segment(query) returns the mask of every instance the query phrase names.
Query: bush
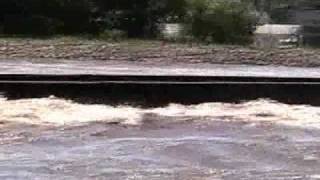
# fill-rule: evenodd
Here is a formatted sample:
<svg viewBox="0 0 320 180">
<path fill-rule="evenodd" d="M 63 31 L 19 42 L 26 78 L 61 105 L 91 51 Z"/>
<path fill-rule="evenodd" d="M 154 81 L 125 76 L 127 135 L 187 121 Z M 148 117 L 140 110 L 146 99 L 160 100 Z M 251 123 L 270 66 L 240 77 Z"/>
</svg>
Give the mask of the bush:
<svg viewBox="0 0 320 180">
<path fill-rule="evenodd" d="M 3 31 L 3 33 L 8 34 L 29 35 L 41 35 L 39 36 L 51 35 L 55 33 L 59 27 L 60 22 L 56 20 L 49 18 L 41 16 L 34 16 L 28 17 L 16 16 L 12 15 L 10 16 L 6 16 Z"/>
<path fill-rule="evenodd" d="M 250 38 L 250 29 L 252 21 L 248 11 L 248 7 L 243 3 L 237 2 L 234 0 L 0 0 L 0 24 L 3 28 L 3 33 L 18 34 L 47 35 L 48 34 L 92 34 L 96 35 L 101 32 L 100 36 L 106 39 L 118 39 L 123 37 L 142 37 L 155 38 L 159 33 L 159 24 L 164 23 L 180 23 L 187 24 L 187 28 L 188 36 L 194 38 L 204 41 L 224 43 L 240 43 L 247 42 Z M 118 29 L 122 32 L 117 31 L 103 30 L 106 29 Z M 253 0 L 245 0 L 248 2 Z"/>
<path fill-rule="evenodd" d="M 0 0 L 0 26 L 4 26 L 4 33 L 11 34 L 37 35 L 60 34 L 67 34 L 86 33 L 95 32 L 95 27 L 92 23 L 91 19 L 93 6 L 91 1 L 87 0 L 18 0 Z"/>
<path fill-rule="evenodd" d="M 251 27 L 253 26 L 254 20 L 253 16 L 251 16 L 247 5 L 243 3 L 239 2 L 235 2 L 219 0 L 215 1 L 207 0 L 191 0 L 189 4 L 189 10 L 187 20 L 189 23 L 189 31 L 195 38 L 199 40 L 208 42 L 225 43 L 240 44 L 247 43 L 250 41 L 252 33 L 251 32 Z"/>
<path fill-rule="evenodd" d="M 99 34 L 99 38 L 106 40 L 112 40 L 116 41 L 127 38 L 127 33 L 123 31 L 119 30 L 106 30 L 104 31 Z"/>
</svg>

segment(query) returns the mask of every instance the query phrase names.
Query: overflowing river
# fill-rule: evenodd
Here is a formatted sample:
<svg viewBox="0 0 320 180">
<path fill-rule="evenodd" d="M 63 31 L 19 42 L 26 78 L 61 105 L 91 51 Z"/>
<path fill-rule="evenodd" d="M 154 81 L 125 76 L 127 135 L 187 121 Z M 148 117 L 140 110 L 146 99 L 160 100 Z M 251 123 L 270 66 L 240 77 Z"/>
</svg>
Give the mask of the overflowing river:
<svg viewBox="0 0 320 180">
<path fill-rule="evenodd" d="M 196 105 L 189 105 L 171 104 L 165 107 L 153 108 L 142 108 L 130 106 L 89 105 L 76 103 L 70 100 L 60 99 L 53 97 L 48 98 L 13 100 L 8 100 L 4 98 L 0 99 L 0 121 L 5 122 L 16 122 L 29 124 L 42 125 L 67 126 L 79 125 L 87 123 L 98 122 L 113 123 L 128 125 L 139 125 L 148 121 L 170 121 L 174 122 L 185 121 L 227 121 L 246 122 L 250 123 L 265 122 L 305 128 L 320 128 L 320 107 L 314 107 L 307 105 L 289 105 L 270 100 L 263 99 L 235 104 L 233 103 L 204 103 Z"/>
<path fill-rule="evenodd" d="M 320 179 L 320 107 L 305 105 L 290 105 L 267 99 L 262 99 L 237 103 L 226 103 L 214 102 L 192 105 L 170 104 L 166 106 L 152 108 L 128 106 L 129 105 L 117 106 L 97 104 L 82 104 L 64 99 L 51 97 L 47 98 L 10 100 L 4 98 L 0 98 L 0 179 L 134 179 L 225 179 Z"/>
</svg>

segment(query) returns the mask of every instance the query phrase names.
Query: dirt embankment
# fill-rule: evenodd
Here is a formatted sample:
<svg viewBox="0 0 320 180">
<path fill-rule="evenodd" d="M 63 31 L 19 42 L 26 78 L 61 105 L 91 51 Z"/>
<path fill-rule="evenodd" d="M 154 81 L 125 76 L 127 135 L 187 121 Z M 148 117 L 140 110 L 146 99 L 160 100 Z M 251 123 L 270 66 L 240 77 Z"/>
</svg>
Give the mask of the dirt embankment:
<svg viewBox="0 0 320 180">
<path fill-rule="evenodd" d="M 46 59 L 68 59 L 79 60 L 86 59 L 102 60 L 125 61 L 133 61 L 149 63 L 173 63 L 177 62 L 182 63 L 202 63 L 225 64 L 244 64 L 267 65 L 277 65 L 294 66 L 313 67 L 320 66 L 320 51 L 316 49 L 305 49 L 301 48 L 297 49 L 269 50 L 260 50 L 247 47 L 233 46 L 202 46 L 195 44 L 183 44 L 165 43 L 158 41 L 130 41 L 110 43 L 102 41 L 71 39 L 62 39 L 37 40 L 31 39 L 6 39 L 0 40 L 0 59 L 16 59 L 23 58 Z"/>
</svg>

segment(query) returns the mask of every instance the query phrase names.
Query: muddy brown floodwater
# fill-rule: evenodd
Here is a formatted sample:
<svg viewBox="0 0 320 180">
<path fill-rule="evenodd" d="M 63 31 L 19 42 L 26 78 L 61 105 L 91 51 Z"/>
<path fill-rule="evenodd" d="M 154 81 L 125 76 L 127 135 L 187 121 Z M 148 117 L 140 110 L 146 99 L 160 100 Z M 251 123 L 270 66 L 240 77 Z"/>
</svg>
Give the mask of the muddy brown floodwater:
<svg viewBox="0 0 320 180">
<path fill-rule="evenodd" d="M 82 104 L 68 100 L 52 97 L 48 98 L 8 100 L 4 98 L 0 99 L 0 118 L 1 122 L 0 135 L 0 179 L 109 179 L 113 180 L 134 179 L 150 180 L 175 179 L 182 180 L 211 179 L 320 179 L 320 108 L 308 105 L 291 105 L 265 99 L 244 102 L 236 104 L 215 102 L 192 105 L 171 104 L 167 106 L 150 108 L 143 107 Z"/>
</svg>

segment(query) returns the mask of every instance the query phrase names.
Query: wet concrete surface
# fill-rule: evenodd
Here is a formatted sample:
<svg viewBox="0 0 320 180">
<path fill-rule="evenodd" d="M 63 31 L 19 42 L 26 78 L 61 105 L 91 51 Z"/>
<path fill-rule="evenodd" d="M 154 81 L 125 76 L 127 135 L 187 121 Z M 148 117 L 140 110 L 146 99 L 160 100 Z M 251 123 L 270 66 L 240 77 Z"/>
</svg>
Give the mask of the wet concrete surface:
<svg viewBox="0 0 320 180">
<path fill-rule="evenodd" d="M 66 127 L 40 127 L 23 124 L 3 124 L 0 133 L 1 138 L 0 155 L 0 179 L 7 179 L 133 179 L 210 179 L 320 179 L 320 173 L 320 131 L 315 129 L 292 128 L 264 123 L 222 122 L 198 122 L 190 120 L 189 122 L 179 123 L 166 122 L 156 123 L 150 121 L 140 126 L 128 126 L 99 123 L 93 123 L 81 126 Z"/>
<path fill-rule="evenodd" d="M 128 75 L 132 75 L 177 76 L 240 76 L 260 77 L 307 78 L 320 78 L 320 68 L 306 68 L 296 67 L 274 66 L 241 65 L 226 65 L 202 63 L 195 64 L 177 63 L 172 63 L 168 64 L 164 63 L 148 63 L 129 61 L 105 61 L 83 60 L 59 60 L 51 59 L 53 60 L 21 59 L 16 59 L 12 60 L 0 60 L 0 74 L 22 74 L 53 75 Z"/>
</svg>

